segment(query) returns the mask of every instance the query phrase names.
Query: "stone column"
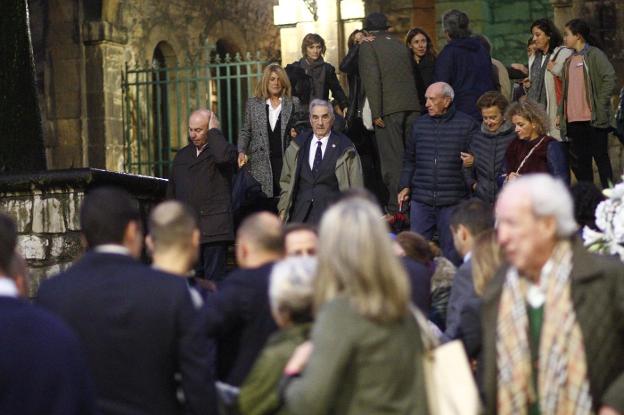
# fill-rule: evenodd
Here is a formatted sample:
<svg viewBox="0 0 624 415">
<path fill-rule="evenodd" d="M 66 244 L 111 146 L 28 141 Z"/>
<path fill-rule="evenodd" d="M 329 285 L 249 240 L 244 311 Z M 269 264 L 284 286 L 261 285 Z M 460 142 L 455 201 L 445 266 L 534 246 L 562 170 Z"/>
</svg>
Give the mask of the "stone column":
<svg viewBox="0 0 624 415">
<path fill-rule="evenodd" d="M 97 21 L 83 23 L 83 40 L 85 47 L 85 65 L 88 130 L 87 155 L 88 160 L 87 165 L 91 167 L 119 171 L 123 170 L 124 153 L 123 128 L 122 72 L 124 67 L 124 46 L 127 42 L 127 34 L 124 30 L 106 21 Z"/>
<path fill-rule="evenodd" d="M 558 28 L 562 29 L 567 22 L 573 18 L 578 17 L 572 0 L 549 0 L 552 6 L 554 11 L 554 17 L 553 21 Z"/>
</svg>

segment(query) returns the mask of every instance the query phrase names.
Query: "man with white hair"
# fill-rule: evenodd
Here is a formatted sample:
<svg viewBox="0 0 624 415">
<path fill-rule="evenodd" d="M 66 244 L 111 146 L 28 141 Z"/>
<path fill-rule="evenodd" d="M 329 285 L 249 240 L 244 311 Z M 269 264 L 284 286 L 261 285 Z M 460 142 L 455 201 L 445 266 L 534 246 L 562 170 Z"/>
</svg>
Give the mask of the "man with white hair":
<svg viewBox="0 0 624 415">
<path fill-rule="evenodd" d="M 601 415 L 624 413 L 624 265 L 613 259 L 588 253 L 575 235 L 577 226 L 574 220 L 572 199 L 563 182 L 544 174 L 537 174 L 523 177 L 507 185 L 500 195 L 496 205 L 497 236 L 509 265 L 500 270 L 485 290 L 482 309 L 484 366 L 483 389 L 486 394 L 487 414 L 584 414 L 597 413 Z"/>
<path fill-rule="evenodd" d="M 310 119 L 312 131 L 304 132 L 293 140 L 284 154 L 282 173 L 280 180 L 281 192 L 278 208 L 280 217 L 283 221 L 315 224 L 319 222 L 324 211 L 338 196 L 341 192 L 351 188 L 363 186 L 363 179 L 361 161 L 354 145 L 348 137 L 332 130 L 335 119 L 333 108 L 329 102 L 319 99 L 313 99 L 309 105 Z"/>
<path fill-rule="evenodd" d="M 468 176 L 463 166 L 463 159 L 468 156 L 467 152 L 472 138 L 477 132 L 479 127 L 473 118 L 455 109 L 453 102 L 454 92 L 449 84 L 442 82 L 438 82 L 429 86 L 426 92 L 426 106 L 428 113 L 418 118 L 413 124 L 411 134 L 406 144 L 405 149 L 398 198 L 399 206 L 411 200 L 410 221 L 412 230 L 431 240 L 436 229 L 439 235 L 440 245 L 445 256 L 457 266 L 462 261 L 455 249 L 449 223 L 451 213 L 456 205 L 469 196 L 467 181 Z"/>
</svg>

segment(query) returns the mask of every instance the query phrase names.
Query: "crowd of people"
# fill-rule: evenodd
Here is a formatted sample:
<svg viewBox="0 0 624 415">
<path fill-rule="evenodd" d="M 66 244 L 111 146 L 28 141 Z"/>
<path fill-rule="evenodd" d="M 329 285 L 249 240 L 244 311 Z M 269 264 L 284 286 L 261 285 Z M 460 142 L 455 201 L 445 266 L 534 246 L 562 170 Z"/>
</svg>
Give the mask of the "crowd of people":
<svg viewBox="0 0 624 415">
<path fill-rule="evenodd" d="M 492 57 L 488 38 L 471 32 L 467 14 L 453 9 L 441 17 L 447 44 L 438 54 L 428 33 L 416 27 L 401 41 L 394 38 L 385 15 L 373 12 L 349 38 L 349 51 L 338 68 L 348 76 L 348 96 L 339 84 L 335 68 L 323 60 L 325 41 L 313 32 L 303 37 L 301 59 L 285 67 L 269 64 L 248 103 L 236 145 L 226 142 L 215 113 L 200 107 L 189 117 L 189 143 L 175 154 L 165 201 L 154 207 L 144 222 L 136 200 L 122 188 L 98 187 L 87 192 L 80 210 L 80 223 L 86 252 L 69 269 L 41 283 L 33 305 L 28 303 L 28 270 L 19 254 L 15 221 L 0 213 L 0 413 L 21 415 L 134 414 L 438 414 L 434 388 L 474 390 L 485 414 L 624 414 L 624 264 L 613 258 L 588 253 L 579 237 L 580 226 L 596 227 L 594 212 L 603 195 L 593 183 L 592 159 L 596 161 L 603 188 L 613 179 L 607 148 L 611 96 L 617 83 L 613 67 L 595 44 L 586 22 L 576 18 L 565 24 L 563 38 L 554 23 L 542 18 L 532 24 L 528 63 L 506 66 Z M 452 376 L 439 383 L 432 374 L 430 357 L 436 349 L 461 341 L 459 359 L 472 372 L 467 381 Z M 228 249 L 233 244 L 236 267 L 228 272 Z M 146 251 L 151 259 L 147 265 L 139 260 Z"/>
</svg>

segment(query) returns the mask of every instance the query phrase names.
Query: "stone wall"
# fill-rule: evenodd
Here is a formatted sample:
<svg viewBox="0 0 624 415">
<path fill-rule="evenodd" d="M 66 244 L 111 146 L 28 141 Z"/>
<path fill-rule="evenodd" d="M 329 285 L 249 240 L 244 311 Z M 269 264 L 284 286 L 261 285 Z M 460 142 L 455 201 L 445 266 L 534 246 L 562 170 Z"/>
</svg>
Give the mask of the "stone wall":
<svg viewBox="0 0 624 415">
<path fill-rule="evenodd" d="M 19 249 L 28 263 L 31 277 L 30 295 L 34 297 L 41 281 L 66 269 L 82 254 L 83 250 L 81 239 L 79 214 L 82 201 L 86 192 L 95 187 L 105 185 L 113 185 L 123 187 L 138 199 L 144 223 L 152 206 L 162 200 L 166 187 L 166 180 L 147 177 L 113 173 L 95 169 L 75 169 L 54 171 L 29 175 L 7 175 L 0 177 L 0 210 L 12 216 L 17 224 Z"/>
<path fill-rule="evenodd" d="M 48 168 L 55 169 L 90 167 L 122 171 L 124 164 L 122 76 L 125 66 L 145 65 L 154 61 L 156 48 L 160 45 L 166 50 L 166 65 L 172 67 L 205 58 L 208 49 L 221 54 L 260 50 L 273 60 L 279 60 L 279 31 L 272 23 L 272 2 L 264 0 L 137 0 L 131 1 L 109 0 L 29 0 L 33 46 Z"/>
</svg>

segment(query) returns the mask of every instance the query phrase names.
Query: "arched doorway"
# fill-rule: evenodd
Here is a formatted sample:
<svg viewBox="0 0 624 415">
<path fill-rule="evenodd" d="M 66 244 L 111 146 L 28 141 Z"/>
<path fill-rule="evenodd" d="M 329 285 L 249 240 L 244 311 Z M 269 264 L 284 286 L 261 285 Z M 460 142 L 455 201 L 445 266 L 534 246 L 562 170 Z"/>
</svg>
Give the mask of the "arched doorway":
<svg viewBox="0 0 624 415">
<path fill-rule="evenodd" d="M 172 156 L 171 141 L 170 112 L 168 88 L 169 74 L 169 68 L 176 66 L 176 58 L 175 53 L 172 48 L 168 43 L 163 41 L 157 44 L 154 51 L 152 61 L 153 70 L 152 89 L 152 111 L 153 117 L 152 140 L 152 154 L 154 155 L 153 174 L 159 177 L 169 177 L 169 162 Z"/>
</svg>

